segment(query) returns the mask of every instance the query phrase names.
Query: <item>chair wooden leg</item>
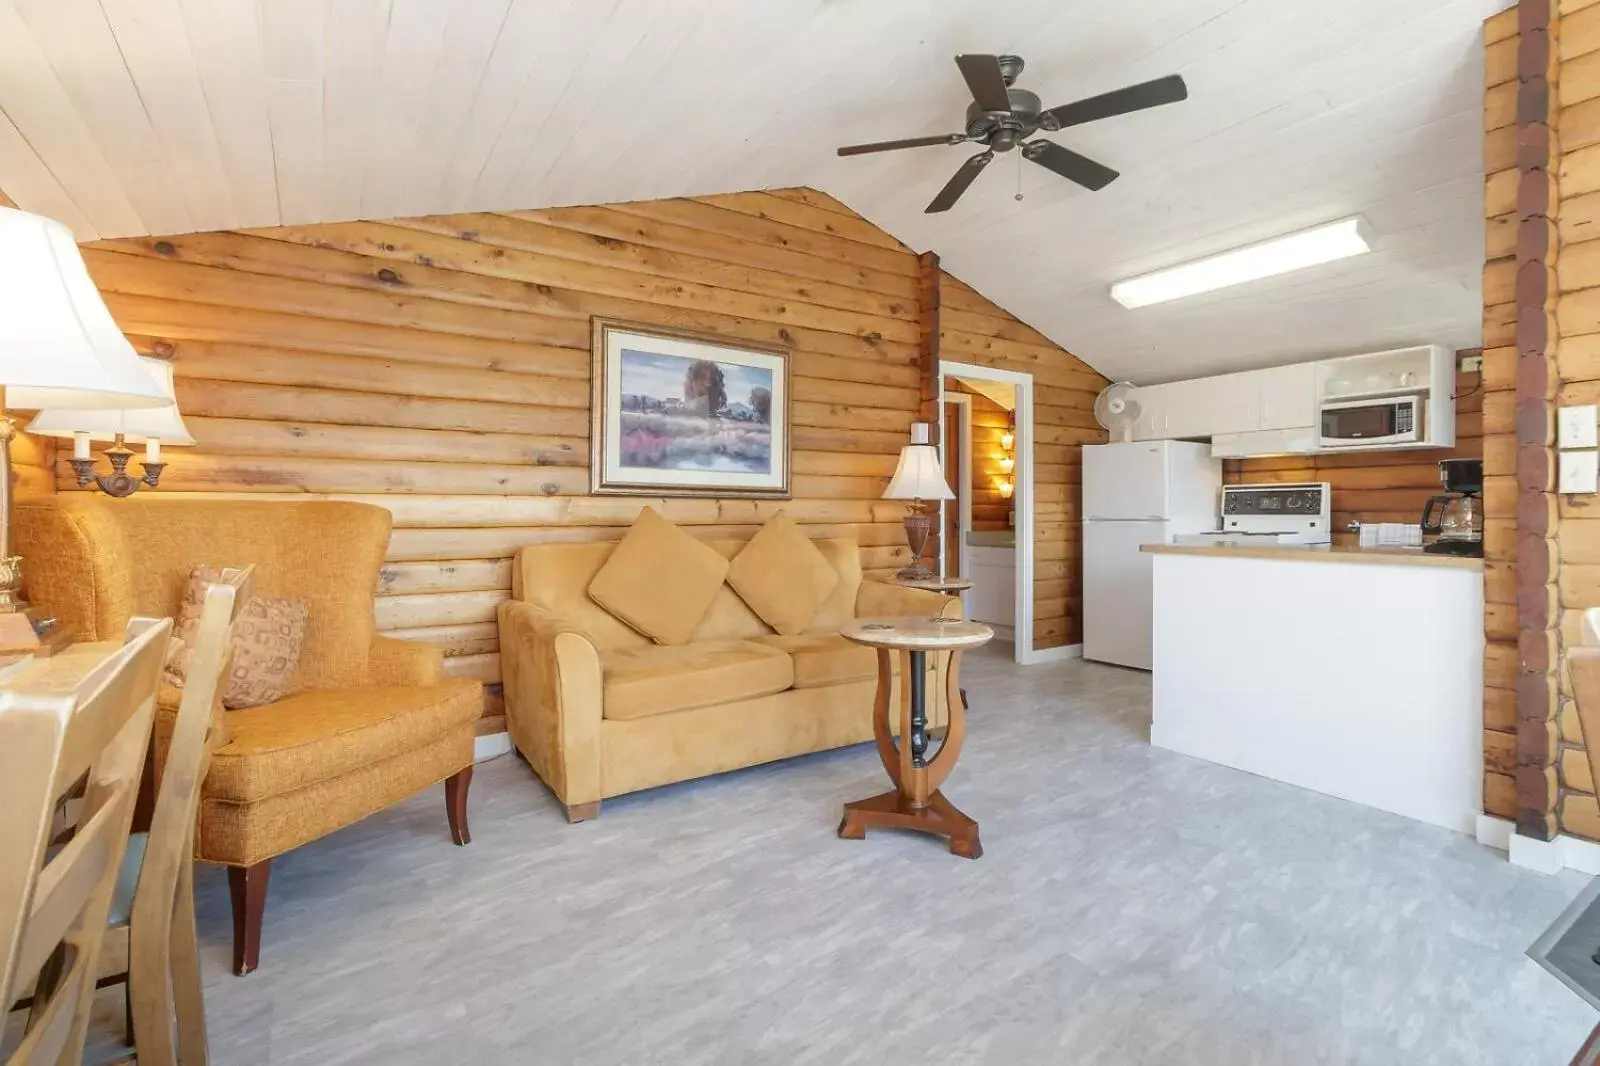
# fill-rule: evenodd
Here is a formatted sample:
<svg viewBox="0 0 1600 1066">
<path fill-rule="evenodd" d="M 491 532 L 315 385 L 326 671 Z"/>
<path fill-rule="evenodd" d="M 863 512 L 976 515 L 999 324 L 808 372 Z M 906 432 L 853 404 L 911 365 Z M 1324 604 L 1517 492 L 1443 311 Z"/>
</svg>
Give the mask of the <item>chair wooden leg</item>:
<svg viewBox="0 0 1600 1066">
<path fill-rule="evenodd" d="M 270 859 L 251 866 L 241 867 L 229 866 L 228 871 L 234 930 L 233 968 L 236 975 L 248 974 L 258 968 L 262 925 L 270 868 Z"/>
<path fill-rule="evenodd" d="M 446 779 L 445 786 L 448 821 L 454 843 L 463 846 L 470 843 L 471 837 L 468 822 L 467 807 L 468 793 L 473 773 L 473 767 L 469 766 Z"/>
<path fill-rule="evenodd" d="M 566 818 L 569 823 L 574 823 L 595 818 L 600 814 L 601 801 L 595 801 L 590 803 L 570 805 L 565 805 Z"/>
<path fill-rule="evenodd" d="M 178 1062 L 183 1066 L 208 1066 L 208 1049 L 194 907 L 193 880 L 194 862 L 187 862 L 181 871 L 171 934 L 171 978 L 176 1019 Z"/>
</svg>

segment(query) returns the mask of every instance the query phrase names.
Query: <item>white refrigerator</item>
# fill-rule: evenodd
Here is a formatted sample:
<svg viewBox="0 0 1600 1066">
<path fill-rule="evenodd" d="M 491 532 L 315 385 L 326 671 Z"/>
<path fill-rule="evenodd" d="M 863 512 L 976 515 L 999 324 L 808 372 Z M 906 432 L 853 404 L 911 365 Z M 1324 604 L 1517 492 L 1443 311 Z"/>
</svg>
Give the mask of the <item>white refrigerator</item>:
<svg viewBox="0 0 1600 1066">
<path fill-rule="evenodd" d="M 1139 546 L 1150 543 L 1171 543 L 1176 535 L 1219 529 L 1218 505 L 1221 483 L 1221 463 L 1211 457 L 1209 444 L 1180 441 L 1148 441 L 1085 446 L 1082 450 L 1083 658 L 1147 670 L 1152 668 L 1152 560 Z"/>
</svg>

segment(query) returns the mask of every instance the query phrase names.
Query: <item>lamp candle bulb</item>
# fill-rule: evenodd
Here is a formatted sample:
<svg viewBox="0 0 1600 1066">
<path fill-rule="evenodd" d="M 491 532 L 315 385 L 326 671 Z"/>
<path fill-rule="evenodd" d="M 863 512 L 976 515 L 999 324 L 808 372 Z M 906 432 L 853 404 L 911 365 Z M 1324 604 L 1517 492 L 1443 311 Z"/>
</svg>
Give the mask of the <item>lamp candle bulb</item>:
<svg viewBox="0 0 1600 1066">
<path fill-rule="evenodd" d="M 145 464 L 156 464 L 161 462 L 161 450 L 159 438 L 153 436 L 146 439 Z"/>
<path fill-rule="evenodd" d="M 81 460 L 90 459 L 90 434 L 85 431 L 75 431 L 73 435 L 73 458 Z"/>
</svg>

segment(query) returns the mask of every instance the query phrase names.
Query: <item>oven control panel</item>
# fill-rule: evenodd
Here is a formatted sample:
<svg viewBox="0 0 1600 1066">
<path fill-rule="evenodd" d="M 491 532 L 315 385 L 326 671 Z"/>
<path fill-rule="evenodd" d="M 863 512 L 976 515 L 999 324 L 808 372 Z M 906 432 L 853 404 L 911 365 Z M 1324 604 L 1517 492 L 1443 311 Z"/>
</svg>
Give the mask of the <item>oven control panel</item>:
<svg viewBox="0 0 1600 1066">
<path fill-rule="evenodd" d="M 1331 537 L 1331 485 L 1327 483 L 1229 485 L 1222 488 L 1221 528 L 1224 533 L 1270 534 L 1306 543 L 1327 543 Z"/>
<path fill-rule="evenodd" d="M 1319 517 L 1329 510 L 1329 485 L 1325 483 L 1311 484 L 1224 486 L 1223 491 L 1222 516 L 1276 516 Z"/>
</svg>

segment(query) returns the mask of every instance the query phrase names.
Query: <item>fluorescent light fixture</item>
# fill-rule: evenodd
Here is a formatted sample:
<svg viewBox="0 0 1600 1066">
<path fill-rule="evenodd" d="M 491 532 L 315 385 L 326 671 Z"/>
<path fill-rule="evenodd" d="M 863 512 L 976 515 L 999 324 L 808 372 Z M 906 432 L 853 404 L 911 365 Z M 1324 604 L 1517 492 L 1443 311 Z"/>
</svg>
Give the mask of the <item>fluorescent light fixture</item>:
<svg viewBox="0 0 1600 1066">
<path fill-rule="evenodd" d="M 1370 229 L 1360 217 L 1349 218 L 1218 254 L 1113 284 L 1110 291 L 1112 298 L 1129 309 L 1191 296 L 1357 255 L 1371 251 Z"/>
</svg>

